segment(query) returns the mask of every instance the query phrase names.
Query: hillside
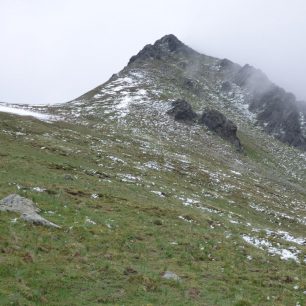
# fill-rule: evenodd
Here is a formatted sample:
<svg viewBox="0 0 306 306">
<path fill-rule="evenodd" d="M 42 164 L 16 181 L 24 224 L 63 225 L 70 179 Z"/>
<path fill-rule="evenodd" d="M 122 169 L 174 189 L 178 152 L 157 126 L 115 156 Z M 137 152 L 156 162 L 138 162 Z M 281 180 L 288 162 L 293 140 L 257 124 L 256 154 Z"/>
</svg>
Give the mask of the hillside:
<svg viewBox="0 0 306 306">
<path fill-rule="evenodd" d="M 24 106 L 22 115 L 0 112 L 1 199 L 14 192 L 33 200 L 41 210 L 42 216 L 60 226 L 59 229 L 33 225 L 20 220 L 16 213 L 0 212 L 0 274 L 3 281 L 0 286 L 0 304 L 28 305 L 303 305 L 306 301 L 306 235 L 306 131 L 305 110 L 292 95 L 271 82 L 262 72 L 248 65 L 242 67 L 226 59 L 219 59 L 200 54 L 182 43 L 174 35 L 167 35 L 152 45 L 148 45 L 130 60 L 127 66 L 104 84 L 70 102 L 49 106 Z M 207 109 L 218 111 L 237 127 L 237 135 L 244 150 L 239 150 L 229 141 L 195 120 L 176 120 L 169 113 L 178 99 L 184 99 L 198 117 Z M 165 279 L 165 271 L 173 272 L 179 279 Z M 17 109 L 21 106 L 2 104 L 2 106 Z"/>
</svg>

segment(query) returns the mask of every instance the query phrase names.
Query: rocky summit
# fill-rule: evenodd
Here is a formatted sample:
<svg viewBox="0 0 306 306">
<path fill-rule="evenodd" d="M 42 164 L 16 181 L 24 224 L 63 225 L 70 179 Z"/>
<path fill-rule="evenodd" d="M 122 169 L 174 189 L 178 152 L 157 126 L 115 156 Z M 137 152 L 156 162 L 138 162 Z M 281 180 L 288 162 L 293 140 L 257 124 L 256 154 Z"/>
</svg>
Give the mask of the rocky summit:
<svg viewBox="0 0 306 306">
<path fill-rule="evenodd" d="M 306 155 L 305 148 L 306 126 L 306 104 L 273 83 L 259 70 L 249 65 L 241 66 L 227 59 L 220 59 L 196 52 L 173 35 L 166 35 L 134 55 L 126 66 L 103 84 L 66 103 L 43 106 L 35 106 L 0 103 L 0 224 L 0 305 L 304 305 L 306 300 L 306 234 Z"/>
<path fill-rule="evenodd" d="M 154 45 L 149 44 L 144 47 L 138 54 L 134 56 L 130 59 L 129 64 L 131 64 L 136 61 L 144 61 L 150 59 L 155 59 L 160 60 L 167 57 L 171 53 L 179 54 L 187 56 L 191 56 L 197 54 L 196 52 L 181 42 L 178 38 L 171 34 L 163 37 L 155 42 Z"/>
</svg>

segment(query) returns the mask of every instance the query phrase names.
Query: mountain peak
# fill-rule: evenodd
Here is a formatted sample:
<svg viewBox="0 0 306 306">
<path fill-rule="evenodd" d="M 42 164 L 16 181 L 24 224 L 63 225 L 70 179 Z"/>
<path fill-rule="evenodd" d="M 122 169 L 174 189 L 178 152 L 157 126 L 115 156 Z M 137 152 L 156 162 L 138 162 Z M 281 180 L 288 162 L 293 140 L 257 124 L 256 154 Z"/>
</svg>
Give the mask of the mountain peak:
<svg viewBox="0 0 306 306">
<path fill-rule="evenodd" d="M 146 45 L 138 54 L 134 56 L 130 59 L 129 64 L 130 64 L 138 60 L 157 59 L 161 59 L 167 56 L 172 53 L 178 53 L 178 52 L 186 54 L 196 54 L 197 52 L 192 49 L 179 40 L 176 36 L 172 34 L 168 34 L 156 41 L 153 45 L 151 44 Z"/>
<path fill-rule="evenodd" d="M 154 46 L 160 48 L 164 48 L 169 51 L 172 52 L 173 52 L 185 46 L 176 36 L 172 34 L 169 34 L 164 36 L 155 42 Z"/>
</svg>

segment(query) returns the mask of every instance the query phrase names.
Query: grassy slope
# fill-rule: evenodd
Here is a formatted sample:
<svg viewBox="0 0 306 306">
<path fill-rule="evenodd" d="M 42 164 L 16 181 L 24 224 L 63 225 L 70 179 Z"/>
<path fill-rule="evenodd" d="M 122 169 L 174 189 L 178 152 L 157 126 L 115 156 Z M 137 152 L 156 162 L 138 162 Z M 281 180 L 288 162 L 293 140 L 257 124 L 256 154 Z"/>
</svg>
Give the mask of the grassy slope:
<svg viewBox="0 0 306 306">
<path fill-rule="evenodd" d="M 217 71 L 202 74 L 191 68 L 188 75 L 176 63 L 181 59 L 175 59 L 174 64 L 154 63 L 144 68 L 150 72 L 151 81 L 158 90 L 160 103 L 179 97 L 187 98 L 198 112 L 205 106 L 219 108 L 239 125 L 239 135 L 245 148 L 246 155 L 237 154 L 232 147 L 202 127 L 195 127 L 173 122 L 153 107 L 135 106 L 132 113 L 118 119 L 110 109 L 118 92 L 112 97 L 109 90 L 100 102 L 90 98 L 101 90 L 101 86 L 85 97 L 89 100 L 78 108 L 73 104 L 53 108 L 53 112 L 82 114 L 65 122 L 45 123 L 29 118 L 0 114 L 0 198 L 15 192 L 37 201 L 44 217 L 62 226 L 60 230 L 37 227 L 18 221 L 13 224 L 14 214 L 0 213 L 0 276 L 0 304 L 33 305 L 237 305 L 303 305 L 305 298 L 305 246 L 298 246 L 273 235 L 267 236 L 266 229 L 275 231 L 286 230 L 296 237 L 304 237 L 305 225 L 300 222 L 305 216 L 305 160 L 298 151 L 277 142 L 247 122 L 242 114 L 236 112 L 229 101 L 223 99 L 213 86 L 220 77 Z M 299 264 L 292 260 L 284 261 L 248 244 L 242 239 L 242 235 L 257 236 L 288 249 L 293 246 L 299 249 Z M 198 78 L 206 89 L 201 96 L 182 88 L 183 76 Z M 181 276 L 181 282 L 162 280 L 161 275 L 167 269 Z M 203 58 L 190 65 L 203 68 L 214 63 L 213 58 Z M 140 87 L 150 90 L 153 84 L 145 83 Z M 45 192 L 35 192 L 34 187 L 46 188 Z M 254 209 L 251 205 L 264 208 L 264 213 Z M 129 67 L 122 72 L 123 77 L 129 73 Z M 138 88 L 129 88 L 132 93 Z"/>
<path fill-rule="evenodd" d="M 214 190 L 208 177 L 196 171 L 196 163 L 200 162 L 210 167 L 228 167 L 218 160 L 192 153 L 194 160 L 189 167 L 194 167 L 196 183 L 187 178 L 190 184 L 186 184 L 186 170 L 178 163 L 174 172 L 158 172 L 151 168 L 144 174 L 138 184 L 125 182 L 115 173 L 128 173 L 138 176 L 142 173 L 131 166 L 131 159 L 136 158 L 137 162 L 144 163 L 153 157 L 141 153 L 138 146 L 129 146 L 128 155 L 124 143 L 138 140 L 128 138 L 128 132 L 108 136 L 109 145 L 101 147 L 99 152 L 92 149 L 108 133 L 56 122 L 51 125 L 34 120 L 1 114 L 1 130 L 14 131 L 1 133 L 1 159 L 0 192 L 1 198 L 15 191 L 38 202 L 43 215 L 52 221 L 63 226 L 62 230 L 54 230 L 33 226 L 19 221 L 12 223 L 15 214 L 5 213 L 0 214 L 1 277 L 0 294 L 0 304 L 27 305 L 111 305 L 115 304 L 200 305 L 292 305 L 298 301 L 303 305 L 304 297 L 302 291 L 306 289 L 304 265 L 289 261 L 282 261 L 244 243 L 238 234 L 245 230 L 243 225 L 233 225 L 227 218 L 182 205 L 171 190 L 174 185 L 178 191 L 192 196 L 199 185 L 210 191 Z M 205 205 L 228 211 L 227 198 L 218 199 L 206 197 Z M 183 279 L 179 282 L 161 280 L 161 273 L 166 270 L 174 271 Z M 147 190 L 152 182 L 157 190 L 164 188 L 166 197 L 162 198 Z M 234 193 L 229 196 L 242 206 L 245 202 L 239 193 Z M 242 219 L 249 213 L 237 206 L 230 209 L 239 212 Z M 48 192 L 38 193 L 30 189 L 37 186 L 46 188 Z M 110 161 L 109 155 L 124 159 L 127 163 Z M 252 150 L 254 157 L 262 153 L 250 145 L 247 150 Z M 175 154 L 177 147 L 168 145 L 167 150 Z M 258 223 L 271 224 L 255 215 L 258 219 Z M 96 192 L 100 196 L 97 200 L 90 197 Z M 100 174 L 94 174 L 91 169 L 99 169 Z M 223 233 L 231 231 L 231 235 L 228 239 Z M 64 178 L 68 173 L 74 180 Z M 193 222 L 183 221 L 179 215 Z M 93 220 L 96 224 L 88 223 L 86 219 Z M 293 289 L 294 285 L 299 285 L 299 290 Z M 252 256 L 252 260 L 247 259 L 247 255 Z"/>
</svg>

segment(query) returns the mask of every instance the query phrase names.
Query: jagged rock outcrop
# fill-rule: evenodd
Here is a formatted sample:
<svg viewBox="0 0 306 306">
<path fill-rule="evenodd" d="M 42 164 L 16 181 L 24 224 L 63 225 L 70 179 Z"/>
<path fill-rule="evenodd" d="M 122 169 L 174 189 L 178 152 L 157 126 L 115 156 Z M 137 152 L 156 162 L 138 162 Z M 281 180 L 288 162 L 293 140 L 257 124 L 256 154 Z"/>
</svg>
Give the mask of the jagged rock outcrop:
<svg viewBox="0 0 306 306">
<path fill-rule="evenodd" d="M 169 34 L 156 41 L 153 45 L 149 44 L 144 47 L 139 53 L 131 58 L 129 62 L 129 65 L 136 61 L 141 61 L 151 59 L 161 59 L 168 56 L 172 53 L 180 53 L 186 55 L 199 54 L 192 49 L 181 42 L 177 37 L 172 34 Z"/>
<path fill-rule="evenodd" d="M 22 197 L 17 194 L 11 194 L 5 198 L 0 201 L 0 211 L 9 211 L 19 213 L 21 219 L 36 225 L 41 225 L 49 227 L 59 228 L 61 227 L 47 220 L 39 215 L 38 212 L 40 211 L 32 201 L 26 198 Z"/>
<path fill-rule="evenodd" d="M 232 80 L 240 69 L 241 69 L 241 66 L 225 58 L 226 59 L 223 59 L 219 60 L 219 64 L 220 70 L 224 76 L 225 79 L 229 79 Z"/>
<path fill-rule="evenodd" d="M 237 135 L 237 127 L 232 121 L 228 119 L 220 112 L 216 110 L 212 109 L 205 109 L 201 116 L 194 112 L 191 105 L 186 101 L 182 99 L 178 99 L 172 103 L 172 108 L 166 113 L 174 118 L 174 120 L 181 121 L 188 123 L 204 124 L 206 126 L 211 130 L 224 139 L 235 145 L 238 151 L 243 151 L 243 148 Z"/>
<path fill-rule="evenodd" d="M 237 132 L 237 127 L 232 121 L 228 119 L 220 112 L 216 110 L 212 109 L 205 109 L 201 116 L 199 120 L 199 123 L 206 125 L 208 128 L 224 139 L 234 144 L 238 151 L 242 151 L 243 150 L 239 139 L 236 134 Z"/>
<path fill-rule="evenodd" d="M 281 141 L 288 144 L 302 149 L 306 149 L 306 137 L 303 135 L 301 127 L 301 116 L 295 96 L 291 93 L 289 93 L 274 84 L 268 79 L 266 75 L 259 70 L 245 64 L 237 73 L 234 78 L 234 82 L 241 87 L 247 89 L 250 94 L 249 108 L 251 112 L 256 113 L 258 123 L 262 126 L 267 133 L 271 134 Z"/>
<path fill-rule="evenodd" d="M 221 90 L 224 92 L 230 92 L 232 89 L 232 84 L 228 81 L 224 81 L 226 82 L 222 82 L 221 86 Z"/>
<path fill-rule="evenodd" d="M 198 116 L 197 115 L 193 110 L 191 105 L 186 101 L 182 99 L 175 100 L 177 101 L 172 102 L 172 108 L 167 113 L 168 115 L 173 116 L 174 119 L 178 121 L 193 122 L 197 119 Z"/>
<path fill-rule="evenodd" d="M 254 95 L 259 95 L 268 91 L 273 85 L 273 84 L 262 71 L 251 66 L 247 64 L 241 68 L 235 75 L 233 81 L 239 86 L 248 89 L 249 93 L 253 94 Z"/>
</svg>

